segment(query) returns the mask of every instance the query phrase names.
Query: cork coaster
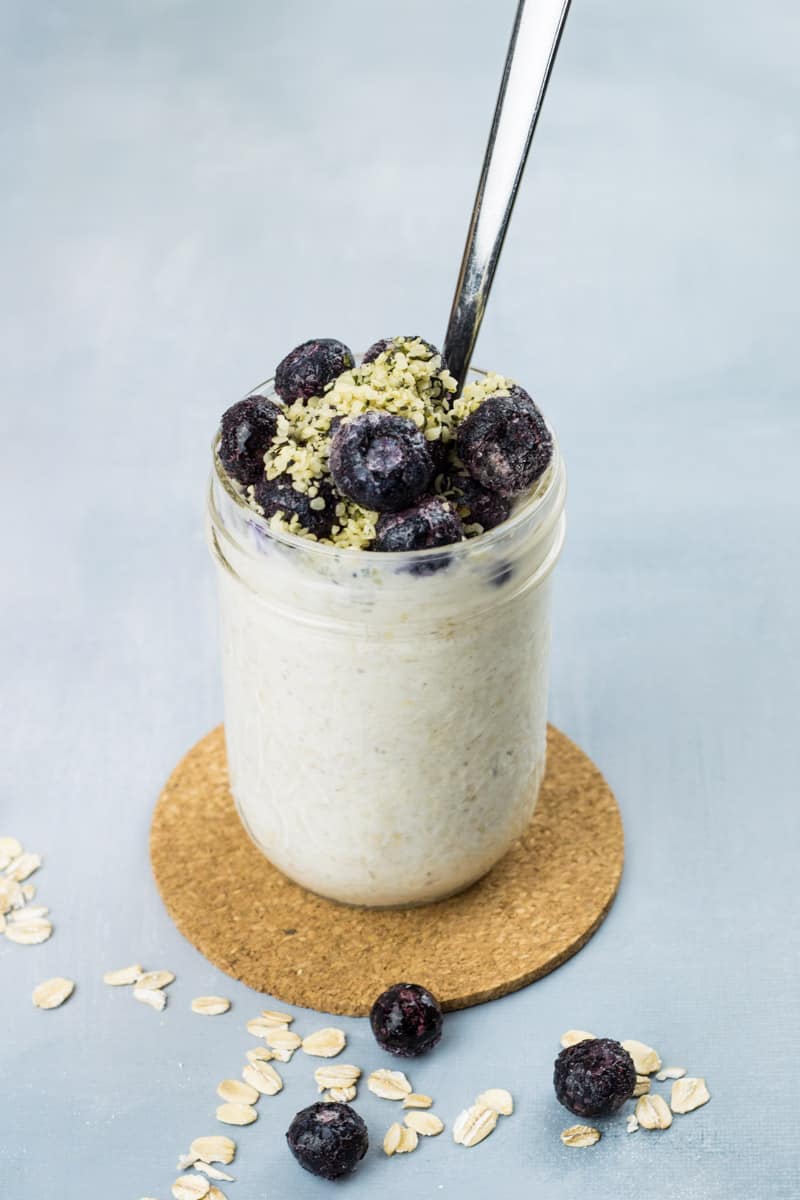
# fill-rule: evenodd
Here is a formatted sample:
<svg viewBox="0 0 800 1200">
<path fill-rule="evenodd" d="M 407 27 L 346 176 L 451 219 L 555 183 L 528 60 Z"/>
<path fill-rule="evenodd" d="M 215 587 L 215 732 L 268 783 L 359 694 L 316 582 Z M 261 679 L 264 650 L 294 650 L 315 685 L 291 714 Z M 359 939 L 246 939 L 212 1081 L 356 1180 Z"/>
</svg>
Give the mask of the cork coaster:
<svg viewBox="0 0 800 1200">
<path fill-rule="evenodd" d="M 322 899 L 288 880 L 264 858 L 243 828 L 228 789 L 224 739 L 221 725 L 196 744 L 174 770 L 156 806 L 149 845 L 155 878 L 165 904 L 177 927 L 211 962 L 235 978 L 286 1003 L 344 1015 L 364 1016 L 381 990 L 399 980 L 419 981 L 432 989 L 447 1009 L 465 1008 L 519 989 L 553 970 L 582 947 L 604 919 L 617 890 L 623 863 L 623 828 L 614 796 L 594 763 L 560 731 L 549 728 L 547 770 L 536 812 L 527 831 L 489 874 L 461 895 L 422 907 L 398 910 L 353 909 Z"/>
</svg>

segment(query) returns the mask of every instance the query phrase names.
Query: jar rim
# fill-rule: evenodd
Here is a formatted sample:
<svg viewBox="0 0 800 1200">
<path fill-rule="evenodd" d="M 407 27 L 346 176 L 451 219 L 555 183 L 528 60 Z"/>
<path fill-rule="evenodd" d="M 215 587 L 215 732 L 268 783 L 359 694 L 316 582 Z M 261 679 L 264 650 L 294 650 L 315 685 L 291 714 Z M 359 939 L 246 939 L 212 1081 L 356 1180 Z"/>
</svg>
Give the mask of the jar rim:
<svg viewBox="0 0 800 1200">
<path fill-rule="evenodd" d="M 545 417 L 545 422 L 552 438 L 553 454 L 550 462 L 528 497 L 507 519 L 491 529 L 460 542 L 410 551 L 384 551 L 326 544 L 304 536 L 273 528 L 269 520 L 248 505 L 242 494 L 235 489 L 218 455 L 219 429 L 215 433 L 211 446 L 214 474 L 227 495 L 265 537 L 294 550 L 302 551 L 321 562 L 339 560 L 364 563 L 364 555 L 369 555 L 369 561 L 398 565 L 420 563 L 444 554 L 458 558 L 490 548 L 529 522 L 535 525 L 544 522 L 555 506 L 558 512 L 563 505 L 565 489 L 565 467 L 555 432 Z M 270 377 L 249 391 L 245 397 L 264 394 L 264 388 L 274 393 L 274 377 Z M 472 367 L 469 373 L 485 377 L 487 371 Z M 209 502 L 215 508 L 212 486 Z"/>
</svg>

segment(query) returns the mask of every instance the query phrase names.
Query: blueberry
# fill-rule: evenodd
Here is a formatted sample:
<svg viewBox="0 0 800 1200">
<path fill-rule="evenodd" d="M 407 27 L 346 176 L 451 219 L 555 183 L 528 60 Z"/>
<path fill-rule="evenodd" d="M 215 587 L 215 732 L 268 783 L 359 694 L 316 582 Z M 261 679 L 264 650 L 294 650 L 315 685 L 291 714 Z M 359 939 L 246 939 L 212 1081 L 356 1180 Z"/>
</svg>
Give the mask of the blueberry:
<svg viewBox="0 0 800 1200">
<path fill-rule="evenodd" d="M 218 455 L 228 475 L 243 485 L 254 483 L 264 475 L 264 455 L 276 434 L 280 408 L 264 396 L 250 396 L 229 407 L 222 416 Z"/>
<path fill-rule="evenodd" d="M 322 394 L 326 385 L 343 372 L 352 368 L 355 360 L 351 350 L 343 343 L 335 339 L 312 339 L 296 347 L 279 363 L 275 373 L 275 389 L 284 401 L 290 403 L 299 398 L 307 399 Z"/>
<path fill-rule="evenodd" d="M 368 1132 L 365 1122 L 349 1104 L 317 1102 L 295 1114 L 286 1135 L 287 1142 L 292 1153 L 301 1166 L 312 1174 L 331 1180 L 352 1172 L 368 1150 Z"/>
<path fill-rule="evenodd" d="M 330 455 L 330 469 L 336 486 L 343 495 L 368 509 L 383 512 L 395 512 L 410 506 L 428 489 L 434 470 L 434 463 L 425 438 L 411 420 L 377 410 L 369 410 L 364 413 L 344 421 L 338 426 L 331 440 Z"/>
<path fill-rule="evenodd" d="M 302 527 L 319 538 L 326 538 L 330 536 L 332 526 L 336 521 L 335 508 L 338 499 L 330 485 L 323 482 L 317 484 L 319 489 L 318 496 L 325 501 L 325 506 L 321 509 L 315 506 L 312 498 L 306 493 L 297 491 L 293 486 L 291 476 L 283 475 L 268 481 L 264 476 L 254 487 L 254 498 L 262 509 L 267 520 L 280 511 L 288 521 L 296 513 Z"/>
<path fill-rule="evenodd" d="M 457 452 L 470 475 L 484 487 L 505 497 L 513 497 L 526 491 L 542 474 L 550 462 L 553 451 L 552 437 L 540 412 L 528 394 L 515 385 L 507 397 L 493 396 L 486 399 L 460 426 L 457 435 Z"/>
<path fill-rule="evenodd" d="M 429 359 L 441 354 L 438 348 L 431 343 L 415 335 L 411 335 L 400 338 L 384 338 L 371 345 L 363 356 L 363 364 L 372 363 L 379 355 L 390 347 L 397 340 L 408 342 L 419 341 L 429 352 L 428 357 Z M 442 357 L 442 370 L 447 366 Z"/>
<path fill-rule="evenodd" d="M 479 523 L 485 531 L 492 529 L 507 519 L 511 510 L 511 503 L 509 499 L 487 489 L 470 477 L 459 477 L 454 482 L 453 486 L 456 493 L 454 503 L 465 521 Z"/>
<path fill-rule="evenodd" d="M 554 1064 L 554 1084 L 556 1095 L 560 1103 L 578 1116 L 589 1117 L 605 1115 L 615 1112 L 632 1096 L 636 1082 L 636 1071 L 631 1056 L 616 1040 L 606 1038 L 585 1040 L 561 1051 Z"/>
<path fill-rule="evenodd" d="M 418 505 L 399 512 L 382 514 L 377 523 L 373 550 L 397 552 L 425 549 L 461 541 L 464 535 L 462 523 L 453 507 L 442 497 L 426 497 Z"/>
<path fill-rule="evenodd" d="M 380 1046 L 394 1055 L 412 1057 L 425 1053 L 437 1045 L 441 1038 L 443 1018 L 439 1004 L 430 991 L 420 985 L 411 983 L 399 983 L 389 988 L 377 998 L 371 1009 L 370 1020 L 373 1033 Z"/>
</svg>

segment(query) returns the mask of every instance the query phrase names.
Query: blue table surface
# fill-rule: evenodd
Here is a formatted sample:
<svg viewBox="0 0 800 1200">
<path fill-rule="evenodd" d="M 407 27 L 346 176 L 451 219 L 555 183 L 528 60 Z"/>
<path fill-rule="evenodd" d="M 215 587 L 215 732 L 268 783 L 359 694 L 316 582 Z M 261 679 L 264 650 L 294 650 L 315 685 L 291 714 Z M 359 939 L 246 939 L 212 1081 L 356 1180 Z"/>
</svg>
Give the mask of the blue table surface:
<svg viewBox="0 0 800 1200">
<path fill-rule="evenodd" d="M 141 0 L 12 3 L 1 11 L 2 489 L 3 513 L 0 829 L 45 856 L 36 899 L 52 908 L 55 936 L 39 948 L 0 942 L 0 1194 L 6 1200 L 168 1200 L 177 1157 L 194 1136 L 215 1132 L 216 1083 L 241 1069 L 247 1018 L 269 1003 L 210 966 L 172 927 L 150 877 L 146 841 L 153 800 L 178 757 L 222 716 L 213 581 L 200 524 L 210 436 L 219 413 L 303 338 L 338 335 L 357 347 L 399 330 L 441 339 L 514 8 L 513 0 L 423 3 Z M 395 1109 L 361 1089 L 374 1147 L 344 1192 L 351 1197 L 541 1197 L 551 1200 L 659 1195 L 681 1200 L 797 1198 L 798 905 L 797 434 L 798 7 L 789 0 L 575 1 L 483 330 L 476 361 L 518 378 L 538 399 L 558 430 L 570 469 L 568 544 L 556 575 L 551 715 L 605 770 L 624 811 L 628 860 L 618 900 L 596 938 L 557 973 L 506 999 L 449 1017 L 442 1047 L 409 1072 L 447 1122 L 485 1086 L 508 1086 L 518 1107 L 485 1144 L 467 1152 L 446 1135 L 388 1162 L 379 1147 Z M 713 1102 L 662 1133 L 626 1134 L 620 1118 L 592 1150 L 565 1150 L 557 1135 L 571 1120 L 553 1098 L 549 1073 L 566 1027 L 644 1040 L 709 1083 Z M 291 1113 L 312 1099 L 308 1065 L 293 1062 L 282 1095 L 262 1101 L 260 1122 L 242 1131 L 228 1200 L 329 1197 L 331 1188 L 297 1169 L 282 1141 Z M 102 984 L 103 971 L 137 960 L 178 974 L 163 1015 Z M 33 1009 L 31 987 L 56 973 L 78 980 L 74 998 L 51 1014 Z M 362 1020 L 346 1020 L 349 1062 L 387 1066 Z M 188 1011 L 191 997 L 220 991 L 234 1001 L 230 1015 L 205 1020 Z M 297 1010 L 301 1032 L 326 1022 Z"/>
</svg>

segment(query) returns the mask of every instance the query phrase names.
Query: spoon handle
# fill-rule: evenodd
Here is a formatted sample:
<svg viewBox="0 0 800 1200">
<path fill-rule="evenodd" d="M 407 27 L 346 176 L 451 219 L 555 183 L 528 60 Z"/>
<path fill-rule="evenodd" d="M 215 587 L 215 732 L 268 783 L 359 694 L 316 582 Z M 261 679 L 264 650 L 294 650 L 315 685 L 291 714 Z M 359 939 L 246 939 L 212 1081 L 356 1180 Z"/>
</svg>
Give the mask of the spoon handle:
<svg viewBox="0 0 800 1200">
<path fill-rule="evenodd" d="M 460 389 L 468 370 L 532 138 L 544 97 L 571 0 L 519 0 L 516 16 L 453 301 L 444 346 L 444 355 Z"/>
</svg>

